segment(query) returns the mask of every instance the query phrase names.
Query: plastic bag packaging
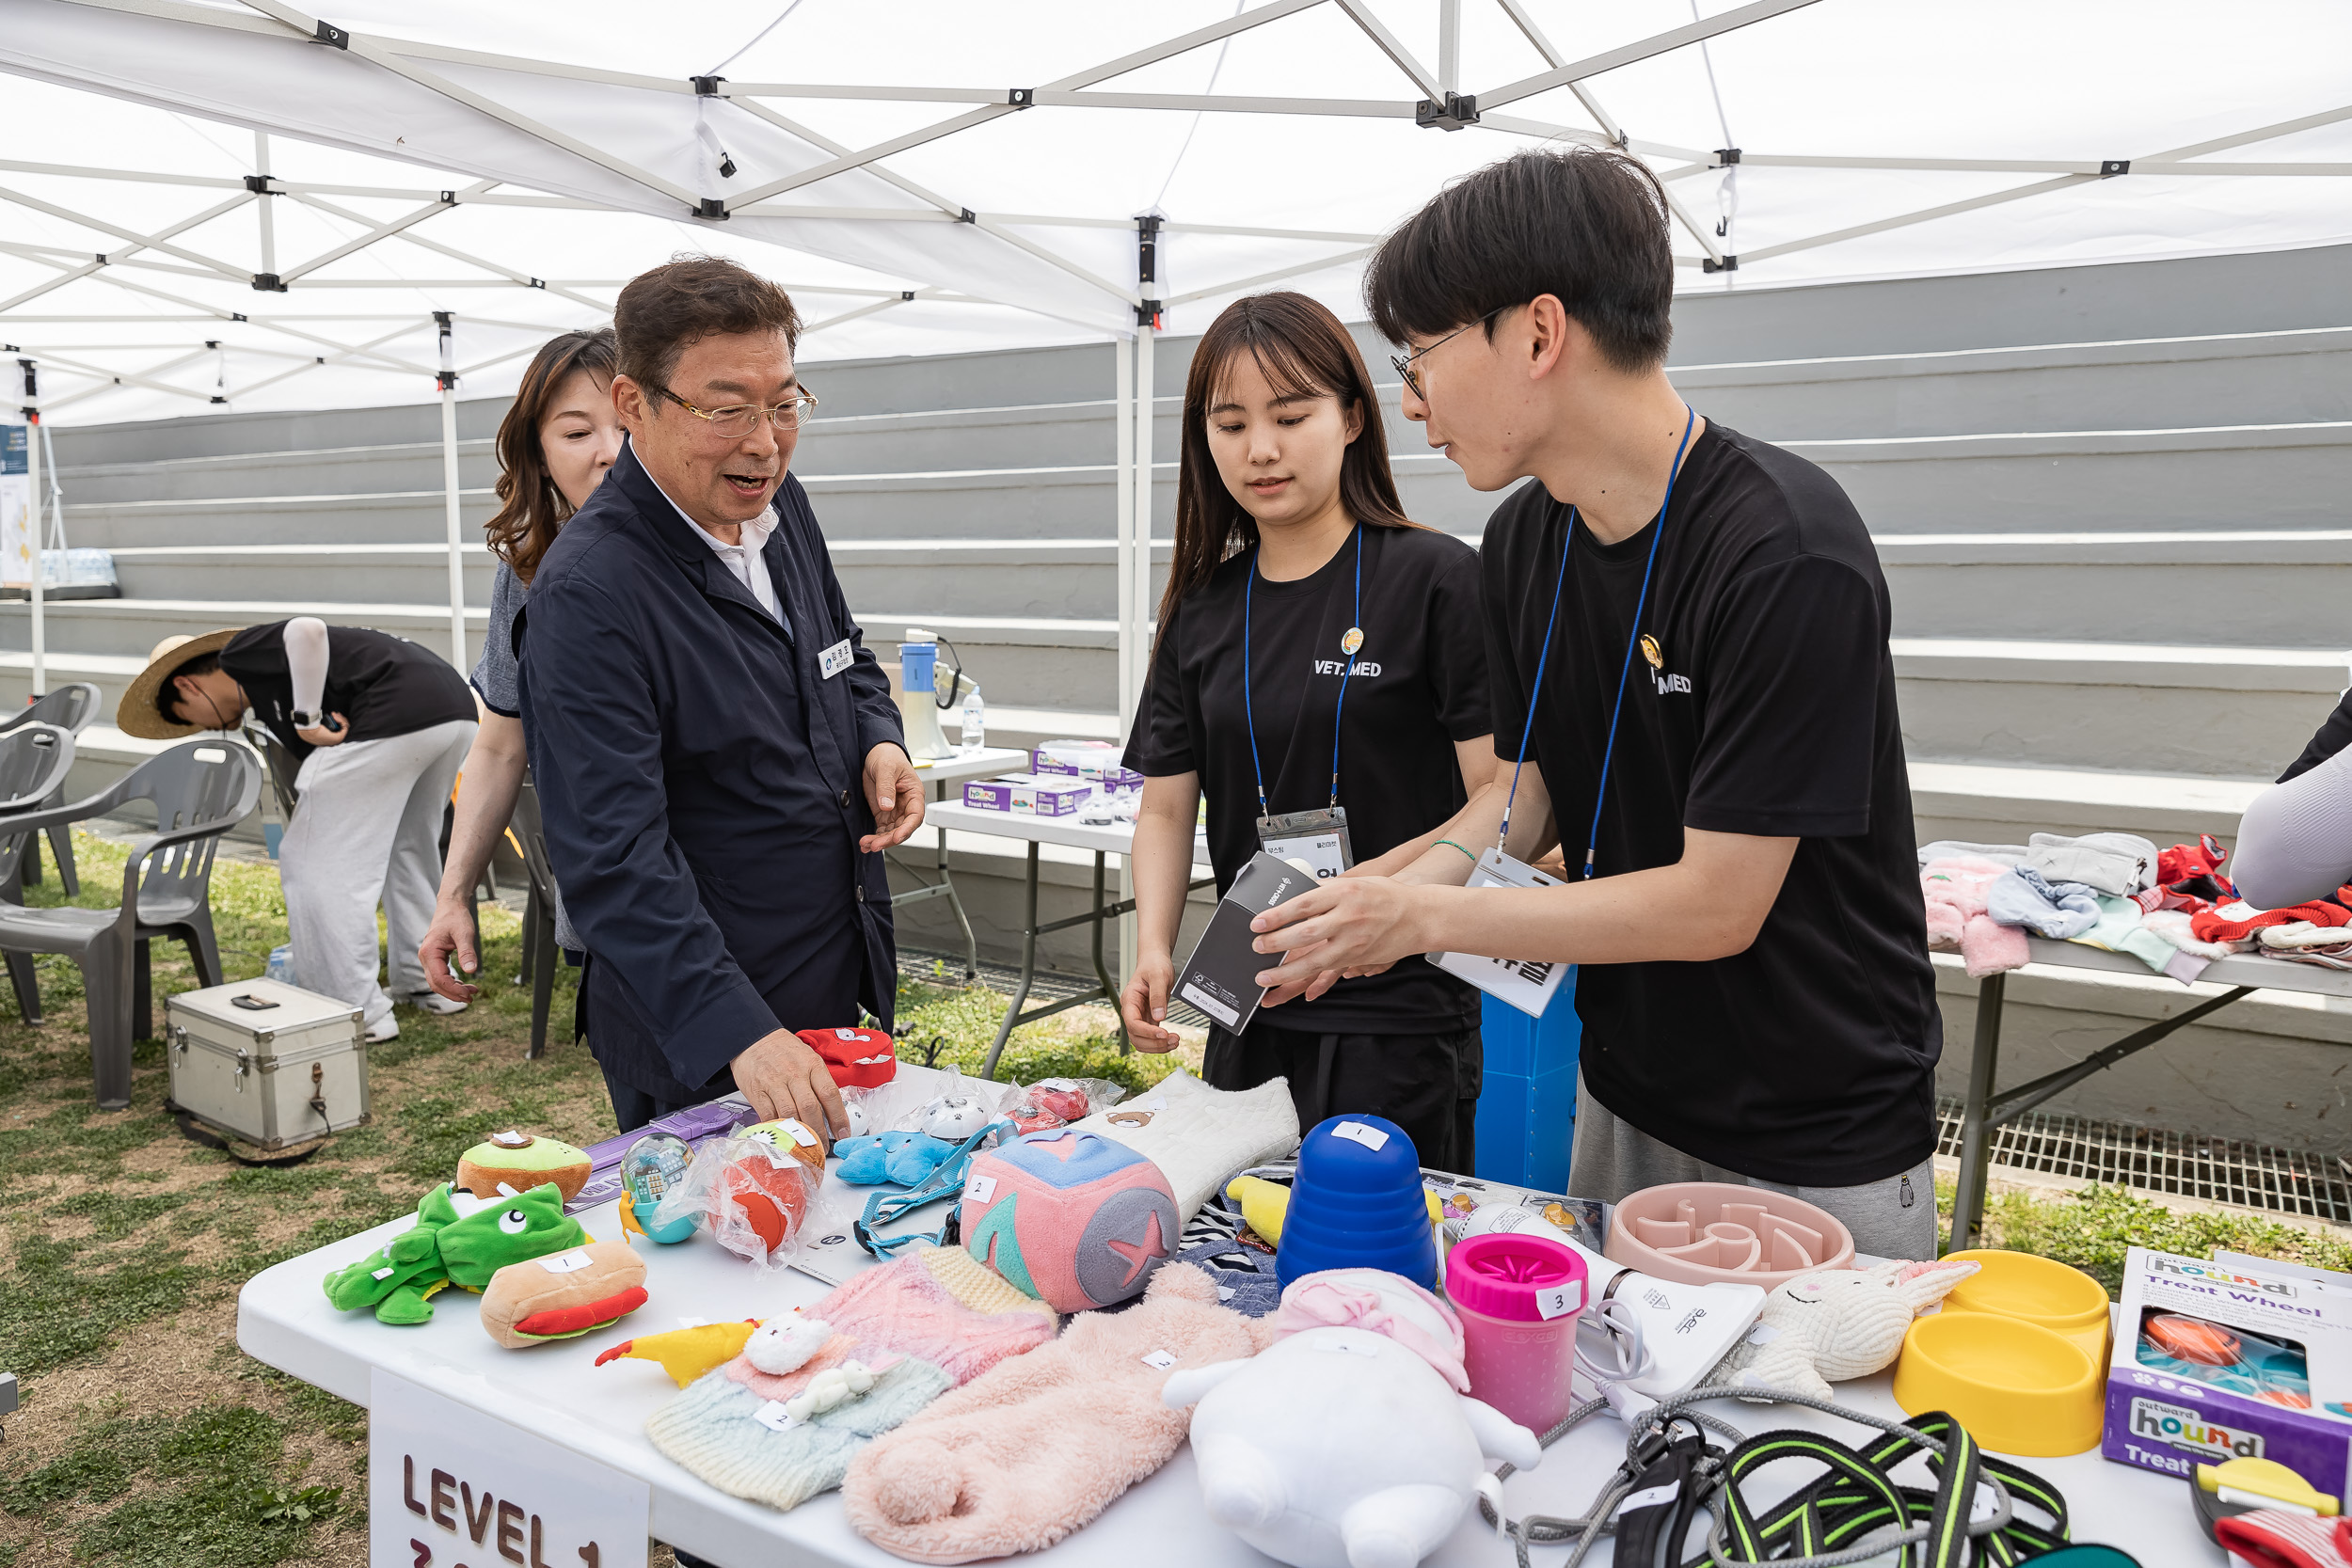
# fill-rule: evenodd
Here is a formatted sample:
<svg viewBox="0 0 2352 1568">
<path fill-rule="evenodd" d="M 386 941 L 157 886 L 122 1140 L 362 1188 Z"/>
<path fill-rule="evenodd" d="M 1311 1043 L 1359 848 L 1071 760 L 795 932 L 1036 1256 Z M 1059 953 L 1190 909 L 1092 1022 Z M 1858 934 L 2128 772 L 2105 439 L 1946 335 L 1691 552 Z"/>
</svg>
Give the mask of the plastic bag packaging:
<svg viewBox="0 0 2352 1568">
<path fill-rule="evenodd" d="M 931 1096 L 903 1108 L 886 1130 L 919 1132 L 960 1145 L 991 1123 L 1003 1118 L 1003 1107 L 1015 1086 L 964 1076 L 955 1068 L 941 1069 L 946 1080 Z"/>
<path fill-rule="evenodd" d="M 1123 1085 L 1104 1080 L 1052 1077 L 1015 1090 L 1004 1104 L 1004 1113 L 1023 1133 L 1064 1126 L 1114 1106 L 1127 1092 Z"/>
<path fill-rule="evenodd" d="M 699 1214 L 719 1244 L 764 1270 L 783 1267 L 797 1255 L 822 1178 L 787 1152 L 759 1139 L 745 1137 L 714 1138 L 696 1148 L 691 1164 L 660 1198 L 648 1231 Z"/>
</svg>

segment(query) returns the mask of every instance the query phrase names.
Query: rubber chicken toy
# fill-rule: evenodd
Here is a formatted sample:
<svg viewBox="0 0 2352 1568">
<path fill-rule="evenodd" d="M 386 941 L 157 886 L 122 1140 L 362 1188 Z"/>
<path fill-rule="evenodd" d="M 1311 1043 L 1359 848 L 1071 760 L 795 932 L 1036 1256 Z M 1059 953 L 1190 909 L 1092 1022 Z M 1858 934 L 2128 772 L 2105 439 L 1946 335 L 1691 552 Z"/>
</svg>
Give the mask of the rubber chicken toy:
<svg viewBox="0 0 2352 1568">
<path fill-rule="evenodd" d="M 656 1362 L 681 1389 L 705 1373 L 739 1354 L 760 1320 L 711 1323 L 653 1335 L 637 1337 L 606 1350 L 595 1360 L 597 1367 L 623 1357 Z"/>
</svg>

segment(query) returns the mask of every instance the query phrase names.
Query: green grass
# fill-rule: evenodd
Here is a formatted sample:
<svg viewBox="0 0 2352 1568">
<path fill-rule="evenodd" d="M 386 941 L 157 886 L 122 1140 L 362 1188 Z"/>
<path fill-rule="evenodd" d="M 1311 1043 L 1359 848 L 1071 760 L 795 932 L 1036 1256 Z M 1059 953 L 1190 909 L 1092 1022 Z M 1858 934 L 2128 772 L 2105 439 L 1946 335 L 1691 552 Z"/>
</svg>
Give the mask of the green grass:
<svg viewBox="0 0 2352 1568">
<path fill-rule="evenodd" d="M 2118 1296 L 2127 1249 L 2133 1245 L 2206 1259 L 2217 1248 L 2340 1271 L 2352 1271 L 2352 1243 L 2340 1235 L 2249 1213 L 2170 1209 L 2151 1197 L 2125 1188 L 2090 1186 L 2064 1196 L 2042 1196 L 2016 1191 L 1996 1196 L 1987 1203 L 1985 1244 L 2058 1259 L 2092 1275 L 2113 1297 Z M 1938 1182 L 1939 1208 L 1948 1224 L 1952 1198 L 1951 1183 Z"/>
</svg>

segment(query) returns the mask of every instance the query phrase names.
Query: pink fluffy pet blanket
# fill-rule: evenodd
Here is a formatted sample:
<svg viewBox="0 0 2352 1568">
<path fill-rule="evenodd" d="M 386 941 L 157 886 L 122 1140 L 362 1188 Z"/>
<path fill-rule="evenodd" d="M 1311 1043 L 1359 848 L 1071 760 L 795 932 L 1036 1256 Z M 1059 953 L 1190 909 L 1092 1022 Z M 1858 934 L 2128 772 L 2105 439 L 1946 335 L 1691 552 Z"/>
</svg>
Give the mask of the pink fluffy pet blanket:
<svg viewBox="0 0 2352 1568">
<path fill-rule="evenodd" d="M 1215 1282 L 1194 1266 L 1170 1263 L 1155 1273 L 1141 1303 L 1123 1311 L 1077 1314 L 1058 1339 L 999 1365 L 874 1442 L 852 1464 L 841 1488 L 846 1517 L 862 1535 L 896 1556 L 925 1563 L 956 1564 L 1047 1547 L 1092 1520 L 1127 1488 L 1156 1471 L 1186 1438 L 1191 1410 L 1168 1410 L 1159 1398 L 1170 1372 L 1252 1355 L 1274 1337 L 1270 1325 L 1218 1306 Z"/>
<path fill-rule="evenodd" d="M 2024 966 L 2031 956 L 2026 936 L 2022 929 L 1998 924 L 1987 914 L 1987 890 L 2008 868 L 1995 862 L 1975 857 L 1950 857 L 1931 861 L 1920 875 L 1931 950 L 1962 952 L 1966 974 L 1977 979 Z"/>
</svg>

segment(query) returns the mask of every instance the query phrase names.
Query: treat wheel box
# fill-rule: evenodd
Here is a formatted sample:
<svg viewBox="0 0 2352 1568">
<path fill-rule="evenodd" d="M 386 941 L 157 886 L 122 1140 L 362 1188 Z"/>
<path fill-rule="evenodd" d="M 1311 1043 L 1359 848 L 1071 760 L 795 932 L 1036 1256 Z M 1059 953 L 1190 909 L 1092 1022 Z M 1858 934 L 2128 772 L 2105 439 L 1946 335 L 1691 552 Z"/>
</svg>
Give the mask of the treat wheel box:
<svg viewBox="0 0 2352 1568">
<path fill-rule="evenodd" d="M 900 1561 L 860 1538 L 846 1522 L 835 1492 L 785 1513 L 721 1493 L 657 1452 L 642 1431 L 646 1418 L 678 1392 L 658 1367 L 631 1359 L 596 1368 L 596 1354 L 627 1338 L 699 1323 L 763 1316 L 817 1301 L 830 1287 L 794 1269 L 760 1275 L 704 1237 L 667 1247 L 634 1239 L 648 1266 L 649 1303 L 622 1322 L 583 1337 L 521 1351 L 500 1349 L 478 1323 L 477 1298 L 453 1289 L 437 1295 L 430 1323 L 400 1328 L 330 1307 L 320 1287 L 326 1274 L 364 1256 L 409 1223 L 402 1218 L 285 1261 L 249 1279 L 239 1295 L 238 1345 L 254 1357 L 351 1402 L 368 1403 L 372 1370 L 378 1367 L 501 1422 L 518 1426 L 650 1483 L 653 1536 L 725 1564 L 838 1564 L 878 1568 Z M 1263 1568 L 1271 1561 L 1205 1517 L 1188 1447 L 1086 1528 L 1026 1560 L 1118 1568 L 1179 1560 L 1192 1568 Z M 2148 1568 L 2222 1568 L 2229 1560 L 2199 1533 L 2184 1482 L 2104 1461 L 2096 1454 L 2019 1461 L 2062 1490 L 2074 1512 L 2075 1539 L 2122 1546 Z M 1623 1455 L 1624 1429 L 1604 1414 L 1553 1445 L 1539 1469 L 1512 1476 L 1503 1486 L 1509 1513 L 1581 1514 Z M 1801 1407 L 1724 1403 L 1715 1410 L 1744 1433 L 1808 1426 L 1854 1442 L 1865 1431 Z M 1511 1548 L 1473 1513 L 1428 1562 L 1438 1568 L 1509 1568 Z M 1900 1419 L 1885 1374 L 1838 1386 L 1849 1404 Z M 577 1216 L 598 1240 L 621 1237 L 616 1203 L 606 1202 Z M 1766 1470 L 1754 1495 L 1763 1500 L 1808 1478 L 1800 1465 Z M 829 1176 L 822 1199 L 847 1214 L 873 1189 L 844 1187 Z M 924 1209 L 907 1229 L 934 1227 L 940 1209 Z M 1537 1547 L 1536 1562 L 1558 1563 L 1565 1548 Z M 1607 1542 L 1587 1561 L 1610 1562 Z"/>
</svg>

